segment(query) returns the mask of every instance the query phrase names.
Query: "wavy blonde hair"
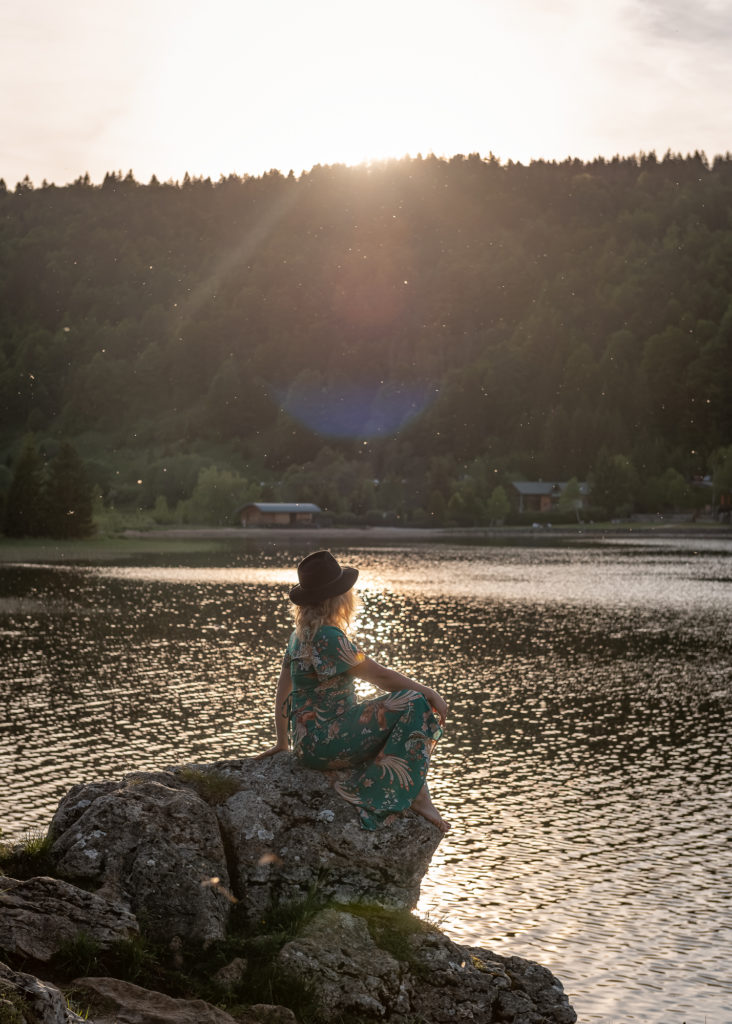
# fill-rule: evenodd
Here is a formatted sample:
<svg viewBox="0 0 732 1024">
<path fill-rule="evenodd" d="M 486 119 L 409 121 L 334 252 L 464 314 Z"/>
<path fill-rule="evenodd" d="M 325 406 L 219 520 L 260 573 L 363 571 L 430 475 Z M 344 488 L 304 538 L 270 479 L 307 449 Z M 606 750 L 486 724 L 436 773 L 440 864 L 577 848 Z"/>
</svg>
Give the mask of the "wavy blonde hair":
<svg viewBox="0 0 732 1024">
<path fill-rule="evenodd" d="M 357 604 L 356 595 L 352 589 L 343 594 L 328 598 L 315 605 L 293 605 L 293 612 L 295 623 L 295 632 L 300 641 L 312 638 L 320 627 L 324 625 L 336 626 L 346 632 L 355 613 Z"/>
</svg>

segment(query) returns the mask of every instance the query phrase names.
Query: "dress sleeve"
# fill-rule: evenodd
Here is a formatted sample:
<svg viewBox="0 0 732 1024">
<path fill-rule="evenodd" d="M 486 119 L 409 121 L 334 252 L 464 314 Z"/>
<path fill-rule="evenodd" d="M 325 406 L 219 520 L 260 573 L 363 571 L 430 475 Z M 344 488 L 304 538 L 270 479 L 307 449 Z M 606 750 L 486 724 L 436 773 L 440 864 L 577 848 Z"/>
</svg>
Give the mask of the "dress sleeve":
<svg viewBox="0 0 732 1024">
<path fill-rule="evenodd" d="M 323 631 L 325 643 L 319 653 L 319 663 L 316 667 L 319 678 L 325 678 L 346 673 L 365 659 L 365 654 L 339 629 L 332 627 Z"/>
</svg>

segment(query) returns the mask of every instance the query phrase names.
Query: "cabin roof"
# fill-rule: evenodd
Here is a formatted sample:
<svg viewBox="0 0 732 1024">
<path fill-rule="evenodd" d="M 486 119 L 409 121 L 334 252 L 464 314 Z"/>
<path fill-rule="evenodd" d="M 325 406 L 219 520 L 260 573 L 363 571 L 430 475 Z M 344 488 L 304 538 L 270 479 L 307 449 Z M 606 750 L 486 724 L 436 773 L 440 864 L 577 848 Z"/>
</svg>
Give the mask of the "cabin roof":
<svg viewBox="0 0 732 1024">
<path fill-rule="evenodd" d="M 521 494 L 525 496 L 534 495 L 550 495 L 563 492 L 567 485 L 567 481 L 562 482 L 528 481 L 513 481 L 512 486 Z M 580 493 L 584 495 L 588 493 L 588 485 L 585 483 L 579 483 L 579 487 Z"/>
<path fill-rule="evenodd" d="M 249 502 L 241 507 L 239 511 L 242 512 L 247 509 L 254 508 L 261 512 L 268 513 L 317 513 L 321 512 L 320 507 L 313 503 L 283 502 Z"/>
</svg>

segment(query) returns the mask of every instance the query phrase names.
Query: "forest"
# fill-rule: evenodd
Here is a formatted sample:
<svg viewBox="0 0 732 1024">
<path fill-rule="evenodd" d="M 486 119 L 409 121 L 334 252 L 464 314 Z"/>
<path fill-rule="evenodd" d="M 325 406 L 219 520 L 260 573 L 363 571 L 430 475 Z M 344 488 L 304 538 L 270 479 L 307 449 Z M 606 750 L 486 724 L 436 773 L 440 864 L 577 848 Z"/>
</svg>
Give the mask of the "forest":
<svg viewBox="0 0 732 1024">
<path fill-rule="evenodd" d="M 502 163 L 492 156 L 416 157 L 354 167 L 318 165 L 299 177 L 279 173 L 140 184 L 130 173 L 109 172 L 98 186 L 86 174 L 67 186 L 0 183 L 0 490 L 7 523 L 18 465 L 37 456 L 41 476 L 77 453 L 93 493 L 95 516 L 137 512 L 157 522 L 230 522 L 236 508 L 249 500 L 315 501 L 338 521 L 480 524 L 504 518 L 511 480 L 589 480 L 598 517 L 704 506 L 711 491 L 698 482 L 711 475 L 717 492 L 732 489 L 732 158 L 651 154 L 585 161 Z"/>
</svg>

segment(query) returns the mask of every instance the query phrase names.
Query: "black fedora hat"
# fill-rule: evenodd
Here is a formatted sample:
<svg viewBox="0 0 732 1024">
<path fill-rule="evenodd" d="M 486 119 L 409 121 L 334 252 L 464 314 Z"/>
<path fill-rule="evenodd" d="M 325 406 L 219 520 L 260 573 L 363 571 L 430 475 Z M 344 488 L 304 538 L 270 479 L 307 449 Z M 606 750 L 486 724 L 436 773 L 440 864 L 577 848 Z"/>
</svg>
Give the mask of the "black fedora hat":
<svg viewBox="0 0 732 1024">
<path fill-rule="evenodd" d="M 359 574 L 358 569 L 348 567 L 342 568 L 333 555 L 328 550 L 321 550 L 312 553 L 300 562 L 297 570 L 299 582 L 290 592 L 290 599 L 297 605 L 318 604 L 325 599 L 343 594 L 352 588 Z"/>
</svg>

